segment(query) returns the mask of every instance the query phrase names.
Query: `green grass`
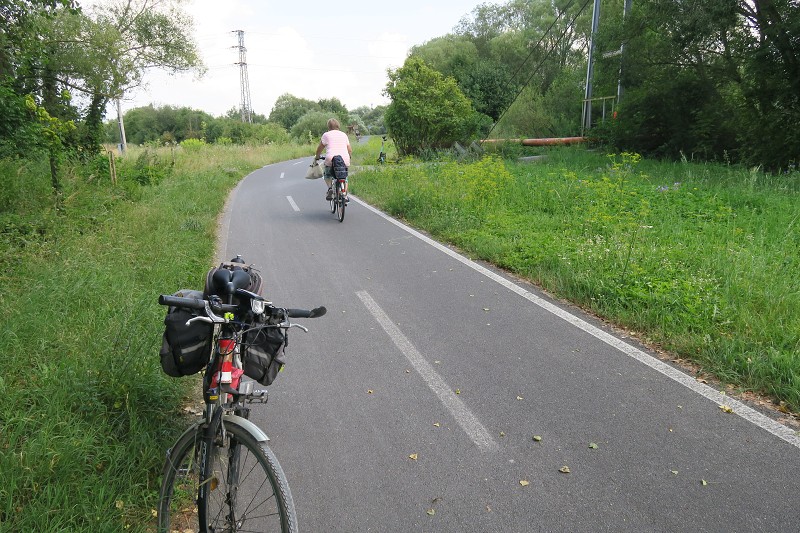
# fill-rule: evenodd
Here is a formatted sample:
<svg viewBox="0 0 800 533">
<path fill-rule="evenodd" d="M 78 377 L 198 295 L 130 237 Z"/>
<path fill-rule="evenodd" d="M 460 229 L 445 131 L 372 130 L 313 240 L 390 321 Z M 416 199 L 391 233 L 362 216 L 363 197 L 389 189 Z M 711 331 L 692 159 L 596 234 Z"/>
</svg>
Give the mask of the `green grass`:
<svg viewBox="0 0 800 533">
<path fill-rule="evenodd" d="M 477 257 L 501 266 L 608 319 L 640 333 L 644 339 L 699 364 L 727 383 L 768 395 L 800 411 L 800 173 L 770 177 L 759 172 L 719 165 L 642 161 L 634 154 L 612 157 L 579 149 L 548 150 L 546 160 L 534 163 L 507 162 L 493 157 L 470 163 L 448 163 L 419 166 L 392 166 L 361 172 L 350 183 L 353 193 Z"/>
<path fill-rule="evenodd" d="M 142 152 L 133 151 L 118 162 L 120 181 L 114 188 L 106 176 L 92 176 L 89 168 L 66 176 L 61 211 L 51 209 L 46 166 L 31 165 L 20 173 L 11 163 L 1 167 L 3 183 L 14 179 L 25 198 L 16 212 L 2 211 L 0 299 L 0 349 L 4 366 L 0 381 L 0 469 L 4 475 L 0 493 L 0 531 L 144 531 L 152 519 L 164 453 L 182 428 L 181 407 L 188 394 L 197 399 L 196 381 L 171 379 L 162 374 L 158 358 L 164 310 L 157 305 L 157 294 L 199 287 L 212 261 L 217 217 L 229 190 L 247 173 L 271 162 L 312 153 L 308 146 L 252 150 L 207 147 L 202 154 L 164 151 L 147 158 L 147 165 L 136 168 Z M 159 185 L 142 186 L 137 182 L 145 172 Z M 27 195 L 30 190 L 45 191 L 34 199 Z"/>
</svg>

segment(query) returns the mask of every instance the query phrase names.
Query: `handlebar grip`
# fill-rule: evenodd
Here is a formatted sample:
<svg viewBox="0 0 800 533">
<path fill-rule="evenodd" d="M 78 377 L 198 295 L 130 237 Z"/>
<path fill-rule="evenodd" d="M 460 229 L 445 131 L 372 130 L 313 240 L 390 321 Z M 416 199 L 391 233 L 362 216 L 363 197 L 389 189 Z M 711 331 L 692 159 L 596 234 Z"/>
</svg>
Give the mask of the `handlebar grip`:
<svg viewBox="0 0 800 533">
<path fill-rule="evenodd" d="M 179 307 L 195 309 L 205 309 L 205 302 L 203 299 L 195 298 L 178 297 L 169 295 L 164 295 L 160 295 L 158 300 L 160 305 L 175 307 Z"/>
<path fill-rule="evenodd" d="M 319 307 L 311 310 L 297 309 L 286 309 L 287 314 L 289 318 L 315 318 L 323 316 L 326 314 L 327 310 L 323 305 Z"/>
<path fill-rule="evenodd" d="M 170 295 L 159 295 L 159 304 L 172 307 L 178 307 L 202 310 L 205 309 L 206 300 L 198 298 L 194 298 L 178 297 Z M 234 312 L 239 310 L 238 305 L 220 304 L 219 305 L 211 304 L 211 309 L 215 312 Z"/>
</svg>

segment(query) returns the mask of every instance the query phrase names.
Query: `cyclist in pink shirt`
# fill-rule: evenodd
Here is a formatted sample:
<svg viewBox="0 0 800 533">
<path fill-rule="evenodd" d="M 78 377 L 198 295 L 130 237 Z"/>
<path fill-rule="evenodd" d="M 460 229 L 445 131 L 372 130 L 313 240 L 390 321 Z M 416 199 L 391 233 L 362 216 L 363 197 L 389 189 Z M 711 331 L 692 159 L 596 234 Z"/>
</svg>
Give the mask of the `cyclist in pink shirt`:
<svg viewBox="0 0 800 533">
<path fill-rule="evenodd" d="M 328 131 L 322 135 L 321 140 L 317 148 L 315 156 L 315 160 L 321 156 L 323 149 L 325 150 L 324 175 L 324 179 L 328 187 L 326 200 L 330 201 L 332 197 L 332 180 L 333 176 L 332 167 L 332 158 L 336 155 L 342 156 L 346 166 L 350 167 L 350 158 L 352 150 L 347 134 L 340 130 L 340 124 L 337 119 L 332 118 L 327 121 Z"/>
</svg>

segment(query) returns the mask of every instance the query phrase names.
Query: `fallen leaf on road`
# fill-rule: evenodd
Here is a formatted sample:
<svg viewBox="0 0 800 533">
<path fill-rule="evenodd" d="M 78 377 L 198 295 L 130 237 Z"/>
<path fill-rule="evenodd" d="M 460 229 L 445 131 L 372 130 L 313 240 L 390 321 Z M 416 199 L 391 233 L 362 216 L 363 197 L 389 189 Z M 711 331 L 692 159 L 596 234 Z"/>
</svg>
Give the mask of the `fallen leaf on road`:
<svg viewBox="0 0 800 533">
<path fill-rule="evenodd" d="M 415 460 L 415 462 L 418 458 L 418 454 L 416 453 L 412 453 L 414 454 L 410 454 L 409 457 L 411 460 Z"/>
<path fill-rule="evenodd" d="M 565 465 L 559 469 L 559 472 L 566 474 L 570 473 L 570 471 L 569 467 Z"/>
<path fill-rule="evenodd" d="M 373 394 L 373 390 L 371 389 L 370 389 L 366 392 L 369 394 Z"/>
<path fill-rule="evenodd" d="M 542 439 L 542 437 L 537 435 L 535 435 L 531 438 L 536 442 L 540 442 Z"/>
<path fill-rule="evenodd" d="M 701 482 L 702 485 L 704 486 L 708 485 L 708 482 L 706 480 L 702 479 Z"/>
<path fill-rule="evenodd" d="M 733 411 L 733 410 L 730 406 L 726 405 L 719 405 L 719 408 L 722 410 L 727 413 L 732 413 Z"/>
<path fill-rule="evenodd" d="M 524 487 L 529 485 L 529 481 L 525 480 L 521 480 L 520 479 L 519 484 Z"/>
<path fill-rule="evenodd" d="M 500 437 L 505 437 L 505 434 L 502 430 L 499 434 Z"/>
<path fill-rule="evenodd" d="M 426 513 L 430 516 L 434 516 L 436 511 L 435 510 L 435 509 L 430 508 Z"/>
<path fill-rule="evenodd" d="M 523 400 L 523 397 L 519 396 L 518 396 L 515 398 L 519 401 Z"/>
<path fill-rule="evenodd" d="M 674 475 L 678 475 L 678 471 L 677 470 L 673 470 L 671 471 Z"/>
<path fill-rule="evenodd" d="M 460 395 L 461 392 L 460 389 L 455 389 L 455 394 Z"/>
<path fill-rule="evenodd" d="M 595 443 L 590 443 L 588 447 L 591 449 L 597 449 L 598 447 L 599 446 Z"/>
<path fill-rule="evenodd" d="M 441 425 L 440 423 L 436 422 L 433 425 L 436 427 L 440 427 Z"/>
</svg>

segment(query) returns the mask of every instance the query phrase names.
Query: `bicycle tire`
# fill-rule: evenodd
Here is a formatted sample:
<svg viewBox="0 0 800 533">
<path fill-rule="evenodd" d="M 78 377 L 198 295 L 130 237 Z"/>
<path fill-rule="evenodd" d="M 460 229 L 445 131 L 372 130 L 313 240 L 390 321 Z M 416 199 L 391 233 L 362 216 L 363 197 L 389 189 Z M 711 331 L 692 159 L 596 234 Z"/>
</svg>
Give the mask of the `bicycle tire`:
<svg viewBox="0 0 800 533">
<path fill-rule="evenodd" d="M 339 192 L 337 200 L 338 200 L 337 205 L 337 217 L 340 223 L 344 220 L 346 204 L 346 199 L 341 193 L 341 186 L 337 187 Z"/>
<path fill-rule="evenodd" d="M 211 450 L 209 468 L 214 474 L 207 483 L 211 487 L 205 501 L 198 501 L 201 462 L 197 456 L 202 448 L 202 428 L 184 433 L 167 455 L 164 468 L 158 510 L 158 532 L 166 532 L 190 530 L 200 531 L 204 521 L 206 530 L 231 532 L 240 531 L 255 531 L 296 533 L 298 529 L 294 504 L 285 474 L 271 449 L 263 442 L 259 442 L 245 429 L 237 424 L 225 421 L 225 439 L 219 433 Z M 230 471 L 231 463 L 237 465 L 234 473 Z"/>
</svg>

